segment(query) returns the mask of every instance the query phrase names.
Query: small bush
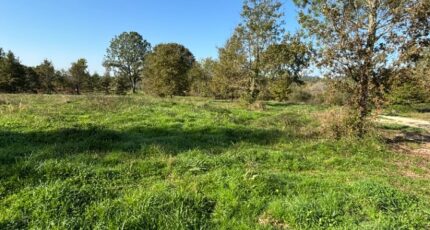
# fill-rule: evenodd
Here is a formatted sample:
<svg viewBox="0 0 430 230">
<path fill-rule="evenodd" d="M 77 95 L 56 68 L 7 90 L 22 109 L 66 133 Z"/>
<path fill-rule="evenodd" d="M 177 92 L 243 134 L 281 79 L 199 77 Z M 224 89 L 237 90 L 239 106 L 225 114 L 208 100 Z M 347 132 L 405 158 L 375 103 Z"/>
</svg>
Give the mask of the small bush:
<svg viewBox="0 0 430 230">
<path fill-rule="evenodd" d="M 248 109 L 260 111 L 261 110 L 265 110 L 266 106 L 264 102 L 260 101 L 257 101 L 253 103 L 248 106 L 250 108 Z"/>
<path fill-rule="evenodd" d="M 303 89 L 300 89 L 293 91 L 290 97 L 290 100 L 294 102 L 308 102 L 313 98 L 312 94 L 308 92 Z"/>
<path fill-rule="evenodd" d="M 324 136 L 328 138 L 340 139 L 347 137 L 352 137 L 356 135 L 356 127 L 358 120 L 357 116 L 349 109 L 340 107 L 316 114 L 318 120 L 320 121 L 320 133 Z M 367 123 L 365 128 L 368 130 L 371 128 L 369 123 Z"/>
</svg>

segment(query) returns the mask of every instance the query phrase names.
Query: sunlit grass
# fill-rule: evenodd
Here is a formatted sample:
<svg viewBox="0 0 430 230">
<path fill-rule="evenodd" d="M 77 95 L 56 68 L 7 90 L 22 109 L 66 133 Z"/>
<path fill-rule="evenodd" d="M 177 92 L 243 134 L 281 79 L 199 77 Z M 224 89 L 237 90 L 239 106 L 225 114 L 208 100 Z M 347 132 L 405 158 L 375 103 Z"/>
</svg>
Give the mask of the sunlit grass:
<svg viewBox="0 0 430 230">
<path fill-rule="evenodd" d="M 310 229 L 327 228 L 350 229 L 362 228 L 373 229 L 430 228 L 430 185 L 428 177 L 412 178 L 403 174 L 401 165 L 416 158 L 391 152 L 377 138 L 369 137 L 363 140 L 346 139 L 336 140 L 326 139 L 318 130 L 318 113 L 326 108 L 318 106 L 269 103 L 264 110 L 251 110 L 240 102 L 220 101 L 198 98 L 161 99 L 139 96 L 122 97 L 110 96 L 82 96 L 0 95 L 0 229 L 16 228 L 107 229 L 117 228 L 132 229 L 261 229 L 284 228 Z"/>
</svg>

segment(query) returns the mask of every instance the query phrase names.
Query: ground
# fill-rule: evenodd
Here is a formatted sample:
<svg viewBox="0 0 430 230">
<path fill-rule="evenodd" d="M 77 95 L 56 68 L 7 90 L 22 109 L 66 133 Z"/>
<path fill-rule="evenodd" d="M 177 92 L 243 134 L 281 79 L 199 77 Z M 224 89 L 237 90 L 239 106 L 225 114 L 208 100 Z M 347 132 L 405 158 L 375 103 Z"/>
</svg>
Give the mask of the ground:
<svg viewBox="0 0 430 230">
<path fill-rule="evenodd" d="M 430 163 L 430 114 L 428 110 L 420 111 L 419 110 L 403 112 L 400 116 L 395 116 L 383 115 L 379 116 L 378 123 L 383 125 L 391 131 L 383 130 L 384 135 L 390 142 L 388 146 L 394 151 L 399 153 L 416 156 L 418 157 L 418 162 L 400 163 L 400 165 L 403 169 L 404 174 L 410 177 L 419 177 L 430 178 L 430 169 L 428 166 Z M 421 173 L 417 174 L 414 169 L 418 169 Z"/>
<path fill-rule="evenodd" d="M 407 117 L 392 116 L 388 116 L 382 115 L 378 117 L 381 123 L 395 124 L 409 127 L 413 127 L 422 129 L 428 132 L 430 132 L 430 121 L 419 119 Z"/>
<path fill-rule="evenodd" d="M 336 140 L 326 137 L 320 130 L 319 114 L 331 108 L 322 106 L 269 103 L 264 107 L 251 109 L 241 103 L 197 98 L 159 99 L 141 96 L 119 97 L 114 96 L 0 95 L 0 229 L 34 228 L 39 229 L 109 229 L 113 228 L 134 229 L 325 229 L 430 229 L 430 162 L 419 155 L 398 151 L 393 147 L 396 140 L 384 135 L 371 135 L 362 140 L 347 138 Z M 379 127 L 388 133 L 411 131 L 407 128 L 388 124 Z"/>
</svg>

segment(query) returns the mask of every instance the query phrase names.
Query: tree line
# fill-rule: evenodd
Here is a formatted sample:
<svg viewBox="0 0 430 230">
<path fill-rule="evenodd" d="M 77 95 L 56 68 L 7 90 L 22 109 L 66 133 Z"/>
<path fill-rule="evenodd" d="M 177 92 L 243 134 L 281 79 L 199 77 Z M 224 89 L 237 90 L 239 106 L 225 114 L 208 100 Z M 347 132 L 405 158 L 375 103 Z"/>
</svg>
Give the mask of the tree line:
<svg viewBox="0 0 430 230">
<path fill-rule="evenodd" d="M 334 89 L 332 93 L 343 93 L 348 99 L 348 103 L 356 112 L 358 133 L 364 133 L 363 123 L 372 109 L 379 106 L 390 97 L 403 99 L 426 98 L 428 94 L 429 79 L 428 75 L 429 61 L 430 1 L 417 0 L 392 1 L 388 0 L 293 0 L 299 10 L 300 30 L 293 34 L 286 32 L 282 3 L 277 0 L 244 0 L 241 16 L 241 21 L 223 47 L 218 48 L 218 59 L 209 58 L 197 61 L 189 49 L 178 43 L 159 44 L 154 47 L 137 32 L 125 32 L 113 38 L 108 48 L 103 62 L 106 72 L 103 76 L 88 73 L 86 59 L 80 59 L 73 63 L 68 70 L 55 70 L 51 62 L 46 60 L 36 67 L 27 67 L 21 64 L 12 52 L 6 53 L 0 49 L 0 91 L 5 92 L 66 93 L 97 92 L 124 94 L 128 92 L 135 93 L 140 90 L 145 93 L 163 97 L 187 95 L 213 97 L 220 99 L 243 99 L 250 103 L 260 100 L 276 99 L 282 101 L 288 99 L 293 85 L 300 86 L 307 70 L 318 70 Z"/>
</svg>

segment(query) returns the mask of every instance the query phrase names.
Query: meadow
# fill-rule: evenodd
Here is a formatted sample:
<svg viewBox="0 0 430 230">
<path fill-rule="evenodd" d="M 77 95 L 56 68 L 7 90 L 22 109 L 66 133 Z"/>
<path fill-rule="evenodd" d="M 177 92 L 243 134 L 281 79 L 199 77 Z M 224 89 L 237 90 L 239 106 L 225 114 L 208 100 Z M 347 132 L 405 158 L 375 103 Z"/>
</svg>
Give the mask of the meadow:
<svg viewBox="0 0 430 230">
<path fill-rule="evenodd" d="M 396 152 L 378 135 L 372 134 L 361 140 L 354 138 L 329 138 L 322 132 L 320 115 L 330 108 L 322 105 L 308 105 L 267 102 L 264 109 L 251 109 L 239 102 L 180 97 L 161 99 L 143 96 L 122 96 L 0 95 L 0 229 L 267 229 L 430 229 L 430 162 L 422 157 Z"/>
</svg>

